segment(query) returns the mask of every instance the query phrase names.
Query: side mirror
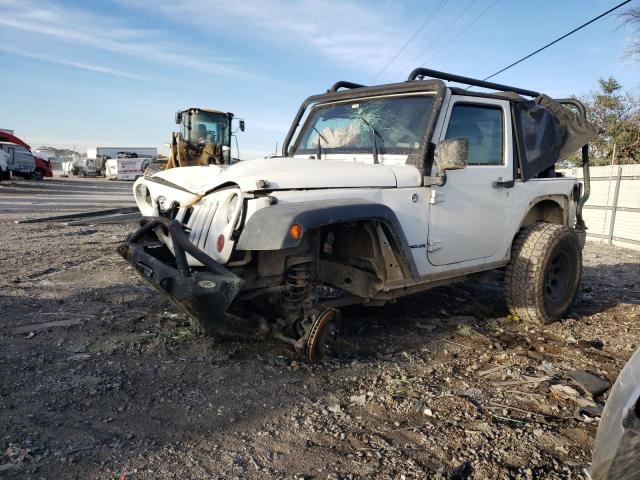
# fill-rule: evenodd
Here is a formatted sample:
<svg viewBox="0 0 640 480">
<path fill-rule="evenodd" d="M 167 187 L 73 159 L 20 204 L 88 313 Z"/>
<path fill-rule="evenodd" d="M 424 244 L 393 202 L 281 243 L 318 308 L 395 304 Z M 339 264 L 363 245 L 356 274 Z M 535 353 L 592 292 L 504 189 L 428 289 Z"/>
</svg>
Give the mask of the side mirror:
<svg viewBox="0 0 640 480">
<path fill-rule="evenodd" d="M 443 174 L 446 170 L 454 170 L 467 168 L 468 158 L 469 143 L 467 138 L 453 138 L 451 139 L 446 139 L 437 144 L 434 155 L 434 163 L 437 169 L 437 174 L 439 175 Z"/>
<path fill-rule="evenodd" d="M 244 132 L 245 130 L 245 121 L 243 120 L 239 120 L 239 127 L 240 131 Z"/>
<path fill-rule="evenodd" d="M 175 123 L 177 124 L 181 124 L 182 122 L 182 112 L 176 112 L 175 117 Z"/>
</svg>

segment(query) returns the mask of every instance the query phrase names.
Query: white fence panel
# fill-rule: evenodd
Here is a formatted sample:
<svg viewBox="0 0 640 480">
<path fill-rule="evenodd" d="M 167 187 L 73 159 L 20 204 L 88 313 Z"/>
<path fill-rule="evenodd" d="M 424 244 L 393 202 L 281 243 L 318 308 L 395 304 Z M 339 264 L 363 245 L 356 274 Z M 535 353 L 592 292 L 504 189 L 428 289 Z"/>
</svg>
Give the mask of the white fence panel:
<svg viewBox="0 0 640 480">
<path fill-rule="evenodd" d="M 591 181 L 591 193 L 583 211 L 583 216 L 588 227 L 587 234 L 589 239 L 640 250 L 640 164 L 631 165 L 591 167 L 590 171 Z M 566 175 L 576 176 L 582 180 L 582 168 L 563 170 Z"/>
</svg>

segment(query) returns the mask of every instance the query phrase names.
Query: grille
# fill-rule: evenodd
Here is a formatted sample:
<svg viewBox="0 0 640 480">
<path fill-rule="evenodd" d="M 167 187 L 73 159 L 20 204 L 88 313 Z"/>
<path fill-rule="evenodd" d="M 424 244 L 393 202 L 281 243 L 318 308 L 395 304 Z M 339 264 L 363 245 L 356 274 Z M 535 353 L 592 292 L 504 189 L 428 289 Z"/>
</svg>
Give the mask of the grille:
<svg viewBox="0 0 640 480">
<path fill-rule="evenodd" d="M 219 205 L 219 201 L 209 201 L 202 204 L 195 205 L 186 225 L 189 230 L 189 237 L 190 241 L 203 251 L 207 252 L 207 245 L 211 245 L 212 250 L 215 246 L 215 238 L 218 232 L 211 232 L 211 225 Z"/>
</svg>

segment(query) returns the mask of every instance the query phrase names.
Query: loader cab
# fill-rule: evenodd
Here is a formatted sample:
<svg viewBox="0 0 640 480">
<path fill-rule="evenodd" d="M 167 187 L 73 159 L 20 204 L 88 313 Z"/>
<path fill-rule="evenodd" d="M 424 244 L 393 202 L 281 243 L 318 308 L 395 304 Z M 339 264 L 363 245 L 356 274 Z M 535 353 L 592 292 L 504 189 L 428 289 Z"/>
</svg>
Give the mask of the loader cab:
<svg viewBox="0 0 640 480">
<path fill-rule="evenodd" d="M 201 146 L 208 144 L 215 144 L 223 146 L 230 147 L 232 134 L 231 127 L 233 117 L 232 113 L 210 110 L 192 108 L 176 113 L 176 123 L 181 125 L 181 132 L 184 138 L 192 144 Z"/>
</svg>

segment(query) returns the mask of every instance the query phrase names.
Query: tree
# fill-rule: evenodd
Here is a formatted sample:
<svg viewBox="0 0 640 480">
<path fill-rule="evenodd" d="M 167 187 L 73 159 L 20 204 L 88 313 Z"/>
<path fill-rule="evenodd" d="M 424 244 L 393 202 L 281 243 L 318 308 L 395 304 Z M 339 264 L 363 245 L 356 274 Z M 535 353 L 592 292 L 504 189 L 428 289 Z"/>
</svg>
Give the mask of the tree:
<svg viewBox="0 0 640 480">
<path fill-rule="evenodd" d="M 630 25 L 633 30 L 633 34 L 632 43 L 629 49 L 629 53 L 632 58 L 640 62 L 640 7 L 635 7 L 626 11 L 620 15 L 624 25 Z"/>
<path fill-rule="evenodd" d="M 612 77 L 598 80 L 599 89 L 581 98 L 586 107 L 589 120 L 602 128 L 603 132 L 590 142 L 590 149 L 591 165 L 609 165 L 612 161 L 614 145 L 616 152 L 615 164 L 640 163 L 640 97 L 629 92 L 623 92 L 621 84 Z"/>
</svg>

